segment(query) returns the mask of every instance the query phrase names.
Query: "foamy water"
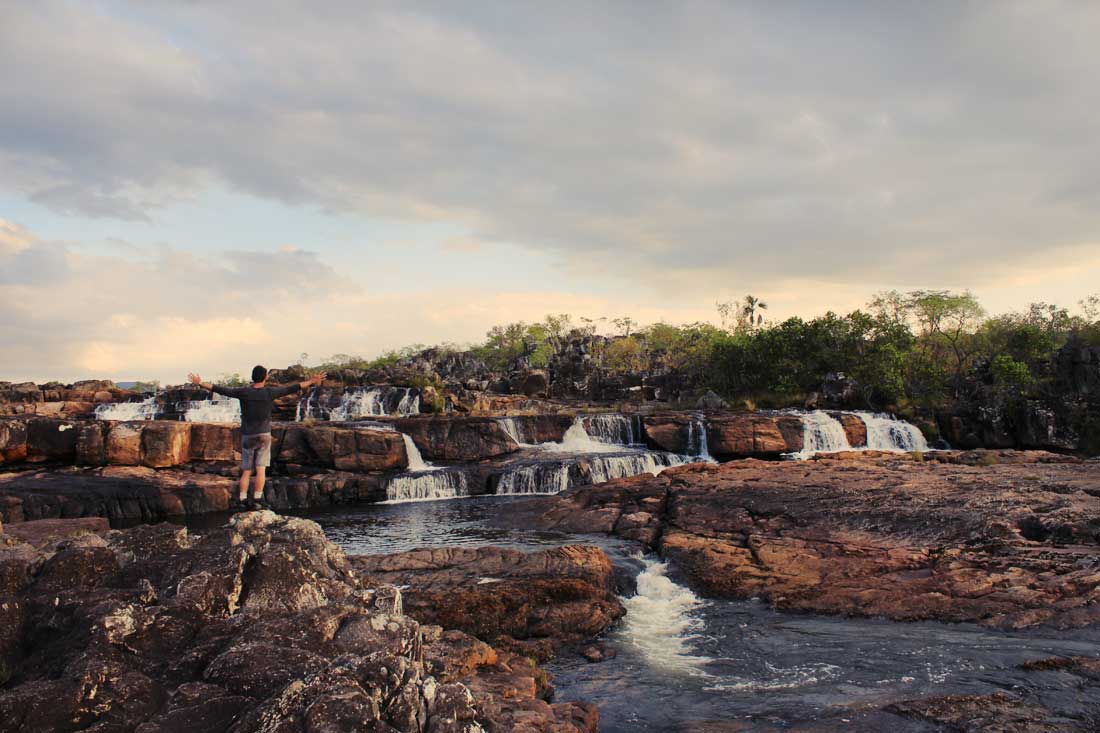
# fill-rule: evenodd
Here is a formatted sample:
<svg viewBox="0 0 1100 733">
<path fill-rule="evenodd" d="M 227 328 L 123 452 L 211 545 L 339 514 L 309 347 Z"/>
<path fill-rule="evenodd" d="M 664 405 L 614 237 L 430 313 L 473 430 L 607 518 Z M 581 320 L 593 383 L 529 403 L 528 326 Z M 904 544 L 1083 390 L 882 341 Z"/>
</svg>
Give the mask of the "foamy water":
<svg viewBox="0 0 1100 733">
<path fill-rule="evenodd" d="M 703 604 L 690 589 L 676 583 L 666 576 L 668 564 L 647 556 L 644 567 L 637 579 L 637 594 L 621 600 L 627 611 L 621 631 L 624 640 L 638 649 L 648 664 L 671 673 L 699 675 L 707 674 L 702 669 L 711 659 L 694 653 L 690 644 L 705 626 L 697 614 Z"/>
</svg>

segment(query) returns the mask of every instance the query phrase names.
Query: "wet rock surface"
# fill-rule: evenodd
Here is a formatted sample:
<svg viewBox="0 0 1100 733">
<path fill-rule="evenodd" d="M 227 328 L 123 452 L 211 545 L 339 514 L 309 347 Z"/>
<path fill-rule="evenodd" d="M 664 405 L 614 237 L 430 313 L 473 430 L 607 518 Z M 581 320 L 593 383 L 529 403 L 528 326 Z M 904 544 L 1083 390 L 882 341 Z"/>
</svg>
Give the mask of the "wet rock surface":
<svg viewBox="0 0 1100 733">
<path fill-rule="evenodd" d="M 529 553 L 497 547 L 426 549 L 388 555 L 350 557 L 351 564 L 369 581 L 404 586 L 405 612 L 420 621 L 463 631 L 499 647 L 511 649 L 545 660 L 563 645 L 580 643 L 610 628 L 625 612 L 614 592 L 613 568 L 609 557 L 599 548 L 585 545 L 571 545 Z"/>
<path fill-rule="evenodd" d="M 736 461 L 719 466 L 697 464 L 669 469 L 657 477 L 641 476 L 578 489 L 552 500 L 539 520 L 546 526 L 575 531 L 606 532 L 645 543 L 673 560 L 696 590 L 713 597 L 761 598 L 779 608 L 833 614 L 882 616 L 898 620 L 970 621 L 998 628 L 1017 629 L 1041 625 L 1069 629 L 1100 622 L 1100 471 L 1098 465 L 1041 452 L 993 454 L 942 454 L 936 462 L 911 457 L 854 453 L 811 462 Z"/>
<path fill-rule="evenodd" d="M 262 511 L 236 515 L 227 526 L 198 535 L 171 525 L 143 526 L 123 531 L 60 537 L 38 548 L 0 533 L 0 664 L 0 731 L 141 731 L 413 731 L 424 733 L 459 731 L 595 731 L 599 720 L 595 707 L 578 703 L 551 704 L 548 677 L 527 658 L 493 648 L 457 630 L 422 625 L 402 612 L 402 594 L 392 585 L 366 583 L 315 523 Z"/>
</svg>

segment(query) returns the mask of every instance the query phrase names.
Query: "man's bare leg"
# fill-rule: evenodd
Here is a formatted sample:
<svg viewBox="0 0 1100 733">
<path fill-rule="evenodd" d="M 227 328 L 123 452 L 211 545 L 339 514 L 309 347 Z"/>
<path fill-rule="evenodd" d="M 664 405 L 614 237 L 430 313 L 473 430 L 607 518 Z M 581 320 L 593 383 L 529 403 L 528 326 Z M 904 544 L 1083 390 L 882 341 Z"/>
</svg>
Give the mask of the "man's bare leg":
<svg viewBox="0 0 1100 733">
<path fill-rule="evenodd" d="M 266 466 L 257 466 L 255 470 L 255 486 L 253 490 L 252 497 L 254 501 L 260 501 L 263 497 L 263 491 L 266 475 Z"/>
<path fill-rule="evenodd" d="M 251 470 L 243 470 L 240 477 L 239 482 L 238 500 L 241 504 L 246 500 L 249 483 L 252 472 Z"/>
</svg>

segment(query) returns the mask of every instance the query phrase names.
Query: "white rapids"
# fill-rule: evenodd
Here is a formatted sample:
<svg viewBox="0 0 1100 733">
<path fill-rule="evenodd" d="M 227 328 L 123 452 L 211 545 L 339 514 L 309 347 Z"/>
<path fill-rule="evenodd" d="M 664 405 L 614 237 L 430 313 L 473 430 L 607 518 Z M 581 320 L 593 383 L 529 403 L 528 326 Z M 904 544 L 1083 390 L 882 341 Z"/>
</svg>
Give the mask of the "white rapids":
<svg viewBox="0 0 1100 733">
<path fill-rule="evenodd" d="M 620 633 L 624 640 L 638 649 L 649 664 L 675 674 L 707 675 L 703 668 L 711 659 L 693 653 L 691 643 L 703 629 L 703 621 L 695 614 L 704 604 L 691 590 L 672 581 L 667 575 L 667 564 L 651 557 L 644 557 L 645 566 L 637 577 L 637 592 L 634 596 L 621 599 L 627 611 Z"/>
<path fill-rule="evenodd" d="M 158 409 L 156 401 L 157 396 L 153 395 L 141 402 L 106 403 L 97 405 L 94 412 L 97 419 L 101 420 L 124 421 L 147 420 L 155 419 Z"/>
<path fill-rule="evenodd" d="M 796 458 L 805 459 L 819 453 L 868 450 L 895 452 L 929 451 L 929 446 L 921 431 L 914 425 L 890 415 L 860 411 L 843 413 L 858 416 L 866 426 L 867 442 L 865 446 L 854 447 L 850 445 L 846 432 L 840 421 L 825 411 L 816 410 L 797 414 L 803 422 L 803 450 L 789 455 Z"/>
<path fill-rule="evenodd" d="M 222 398 L 209 400 L 193 401 L 185 403 L 184 420 L 188 422 L 217 423 L 239 423 L 241 419 L 240 401 L 235 398 Z"/>
</svg>

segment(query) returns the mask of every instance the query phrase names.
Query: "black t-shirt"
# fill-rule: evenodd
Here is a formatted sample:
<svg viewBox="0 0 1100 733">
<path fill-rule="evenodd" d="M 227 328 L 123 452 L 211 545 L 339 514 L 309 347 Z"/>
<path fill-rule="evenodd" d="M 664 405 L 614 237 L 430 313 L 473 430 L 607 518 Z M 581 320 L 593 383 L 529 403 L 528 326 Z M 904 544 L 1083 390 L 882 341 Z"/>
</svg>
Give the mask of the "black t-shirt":
<svg viewBox="0 0 1100 733">
<path fill-rule="evenodd" d="M 295 383 L 286 386 L 257 388 L 252 386 L 236 388 L 213 385 L 212 388 L 215 393 L 239 399 L 241 408 L 242 435 L 257 435 L 271 432 L 271 420 L 273 401 L 278 398 L 295 392 L 300 389 L 299 384 Z"/>
</svg>

